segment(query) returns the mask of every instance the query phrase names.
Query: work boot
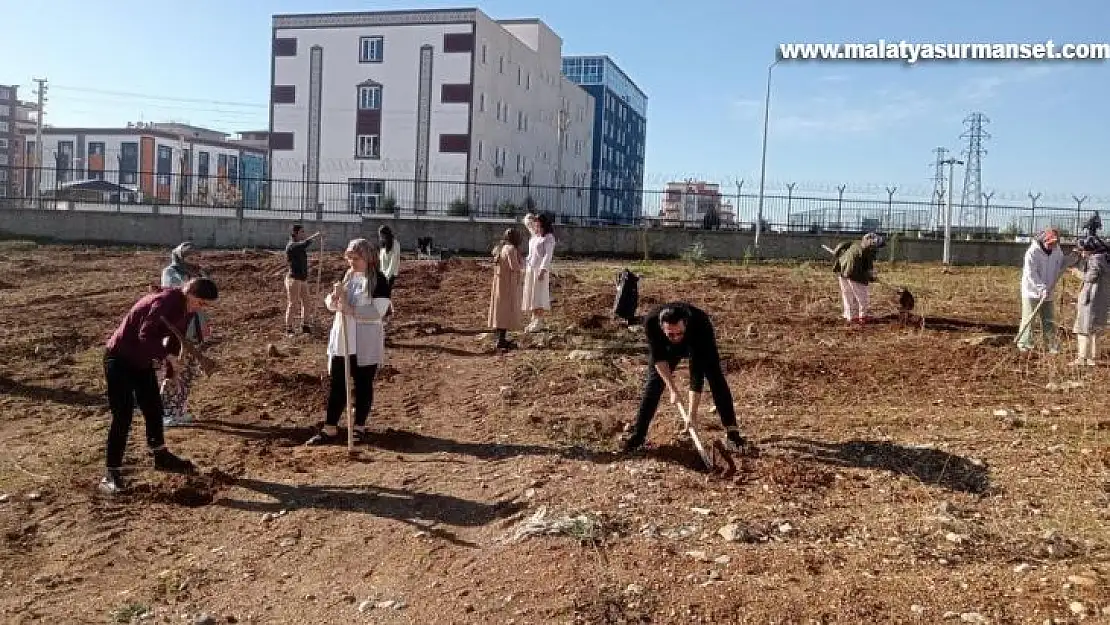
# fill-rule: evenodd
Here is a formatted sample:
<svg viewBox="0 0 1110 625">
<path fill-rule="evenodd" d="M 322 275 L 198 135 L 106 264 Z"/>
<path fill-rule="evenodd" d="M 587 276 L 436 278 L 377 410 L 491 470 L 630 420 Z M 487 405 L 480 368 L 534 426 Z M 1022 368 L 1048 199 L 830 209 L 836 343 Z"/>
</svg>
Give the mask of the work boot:
<svg viewBox="0 0 1110 625">
<path fill-rule="evenodd" d="M 97 487 L 101 493 L 108 495 L 114 495 L 125 489 L 125 484 L 122 475 L 121 469 L 115 468 L 109 468 Z"/>
<path fill-rule="evenodd" d="M 189 460 L 177 456 L 165 448 L 161 448 L 152 452 L 155 470 L 177 473 L 190 474 L 196 471 L 195 465 Z"/>
<path fill-rule="evenodd" d="M 623 453 L 634 453 L 642 451 L 645 441 L 646 436 L 638 434 L 630 434 L 625 440 L 623 446 Z"/>
</svg>

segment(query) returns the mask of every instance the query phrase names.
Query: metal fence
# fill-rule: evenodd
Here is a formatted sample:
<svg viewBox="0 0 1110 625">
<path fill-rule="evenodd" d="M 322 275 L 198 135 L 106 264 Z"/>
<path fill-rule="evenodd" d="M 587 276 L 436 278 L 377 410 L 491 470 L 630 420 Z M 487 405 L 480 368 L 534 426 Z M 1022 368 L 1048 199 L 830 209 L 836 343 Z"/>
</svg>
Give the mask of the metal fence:
<svg viewBox="0 0 1110 625">
<path fill-rule="evenodd" d="M 229 175 L 207 176 L 177 173 L 63 170 L 51 167 L 41 168 L 13 167 L 5 170 L 13 183 L 5 205 L 46 209 L 113 211 L 351 221 L 369 216 L 442 217 L 478 219 L 519 217 L 526 212 L 549 212 L 564 224 L 754 230 L 760 197 L 753 193 L 693 193 L 656 189 L 640 190 L 436 180 L 354 178 L 324 181 L 290 180 Z M 920 236 L 942 236 L 948 206 L 940 199 L 850 194 L 841 186 L 835 194 L 804 192 L 791 185 L 787 189 L 765 192 L 762 210 L 764 232 L 821 233 L 896 232 Z M 988 197 L 982 206 L 968 207 L 957 204 L 951 207 L 953 233 L 960 238 L 1011 238 L 1025 236 L 1049 225 L 1059 228 L 1065 236 L 1075 232 L 1091 211 L 1100 208 L 1079 198 L 1072 207 L 1041 205 L 1033 195 L 1028 204 L 993 202 Z M 597 211 L 597 207 L 615 205 L 624 207 L 623 213 Z"/>
</svg>

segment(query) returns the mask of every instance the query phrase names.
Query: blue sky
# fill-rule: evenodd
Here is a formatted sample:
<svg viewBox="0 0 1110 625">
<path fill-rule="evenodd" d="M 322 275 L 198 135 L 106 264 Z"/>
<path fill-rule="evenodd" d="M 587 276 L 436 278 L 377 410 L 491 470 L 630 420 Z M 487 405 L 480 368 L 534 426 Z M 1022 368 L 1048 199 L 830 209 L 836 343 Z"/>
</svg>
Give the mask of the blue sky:
<svg viewBox="0 0 1110 625">
<path fill-rule="evenodd" d="M 540 17 L 562 37 L 566 54 L 608 53 L 649 96 L 646 178 L 648 186 L 660 186 L 665 180 L 695 176 L 727 181 L 743 179 L 745 191 L 757 188 L 766 68 L 780 43 L 903 40 L 915 42 L 1099 42 L 1109 40 L 1110 4 L 1103 0 L 1071 0 L 1056 7 L 1040 0 L 935 0 L 928 2 L 781 0 L 774 2 L 695 0 L 677 5 L 666 2 L 493 0 L 477 5 L 494 18 Z M 972 111 L 983 111 L 991 120 L 983 167 L 984 187 L 1023 202 L 1030 190 L 1044 193 L 1041 202 L 1071 203 L 1072 193 L 1110 203 L 1110 182 L 1107 178 L 1110 125 L 1104 114 L 1110 98 L 1110 63 L 1053 61 L 921 62 L 910 68 L 900 62 L 787 62 L 775 67 L 767 175 L 770 189 L 795 181 L 799 190 L 824 191 L 846 182 L 850 192 L 896 185 L 906 193 L 929 193 L 933 147 L 961 148 L 962 119 Z M 50 79 L 49 124 L 98 126 L 171 119 L 233 131 L 266 127 L 271 14 L 466 5 L 338 0 L 139 1 L 46 0 L 11 3 L 0 28 L 0 83 L 20 83 L 23 97 L 30 100 L 34 76 Z M 132 95 L 93 93 L 90 89 L 124 92 Z"/>
</svg>

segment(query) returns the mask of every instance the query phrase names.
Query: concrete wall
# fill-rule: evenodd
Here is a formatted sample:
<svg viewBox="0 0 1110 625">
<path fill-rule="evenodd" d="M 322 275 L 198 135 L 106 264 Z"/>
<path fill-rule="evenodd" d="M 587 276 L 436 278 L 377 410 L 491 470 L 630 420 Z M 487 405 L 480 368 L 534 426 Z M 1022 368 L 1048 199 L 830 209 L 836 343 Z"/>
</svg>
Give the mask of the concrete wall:
<svg viewBox="0 0 1110 625">
<path fill-rule="evenodd" d="M 62 211 L 0 208 L 0 236 L 7 238 L 20 237 L 72 242 L 173 246 L 187 239 L 204 248 L 281 248 L 286 242 L 291 219 L 261 219 L 212 216 L 118 213 L 91 211 Z M 643 258 L 645 239 L 653 259 L 676 257 L 699 241 L 710 258 L 742 260 L 753 244 L 752 233 L 666 229 L 648 229 L 563 226 L 557 228 L 557 257 L 570 255 Z M 308 231 L 326 230 L 328 246 L 334 248 L 358 236 L 375 239 L 378 225 L 389 224 L 406 251 L 415 251 L 417 237 L 433 236 L 436 248 L 469 253 L 486 254 L 512 222 L 506 220 L 428 219 L 403 218 L 399 219 L 368 219 L 360 222 L 302 221 Z M 833 236 L 769 234 L 762 237 L 763 257 L 777 259 L 826 260 L 830 257 L 821 245 L 833 246 L 844 239 Z M 952 241 L 952 255 L 954 264 L 979 265 L 1020 265 L 1027 245 L 1010 243 Z M 936 262 L 942 259 L 942 240 L 901 240 L 892 246 L 898 260 L 917 262 Z M 886 261 L 890 246 L 879 257 Z"/>
</svg>

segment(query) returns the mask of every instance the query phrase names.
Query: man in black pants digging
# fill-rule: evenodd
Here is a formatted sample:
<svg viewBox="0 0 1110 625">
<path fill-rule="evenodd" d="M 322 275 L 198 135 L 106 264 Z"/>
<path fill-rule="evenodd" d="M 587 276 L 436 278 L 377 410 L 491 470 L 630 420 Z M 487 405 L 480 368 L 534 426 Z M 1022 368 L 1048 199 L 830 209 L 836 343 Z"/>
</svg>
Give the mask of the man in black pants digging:
<svg viewBox="0 0 1110 625">
<path fill-rule="evenodd" d="M 671 404 L 678 402 L 678 393 L 674 385 L 673 371 L 683 358 L 690 358 L 690 388 L 688 396 L 688 415 L 692 420 L 696 415 L 704 382 L 708 381 L 713 398 L 722 423 L 726 430 L 726 447 L 733 451 L 754 452 L 754 447 L 740 435 L 735 414 L 732 395 L 724 375 L 712 324 L 708 314 L 693 305 L 683 302 L 664 304 L 644 318 L 645 333 L 649 344 L 649 363 L 642 397 L 636 423 L 624 446 L 626 452 L 638 451 L 643 445 L 665 387 L 669 392 Z"/>
<path fill-rule="evenodd" d="M 181 347 L 166 323 L 170 324 L 184 336 L 191 315 L 205 308 L 218 297 L 216 284 L 206 277 L 188 280 L 182 287 L 162 288 L 145 296 L 134 305 L 108 341 L 104 362 L 108 398 L 112 416 L 107 442 L 106 457 L 106 474 L 100 483 L 101 492 L 112 495 L 123 489 L 122 466 L 129 432 L 136 402 L 144 417 L 147 442 L 153 456 L 154 467 L 158 470 L 185 473 L 195 471 L 193 463 L 170 452 L 164 445 L 163 408 L 156 373 L 157 364 L 164 360 L 167 365 L 167 375 L 172 378 L 180 374 L 181 368 L 176 355 Z"/>
</svg>

